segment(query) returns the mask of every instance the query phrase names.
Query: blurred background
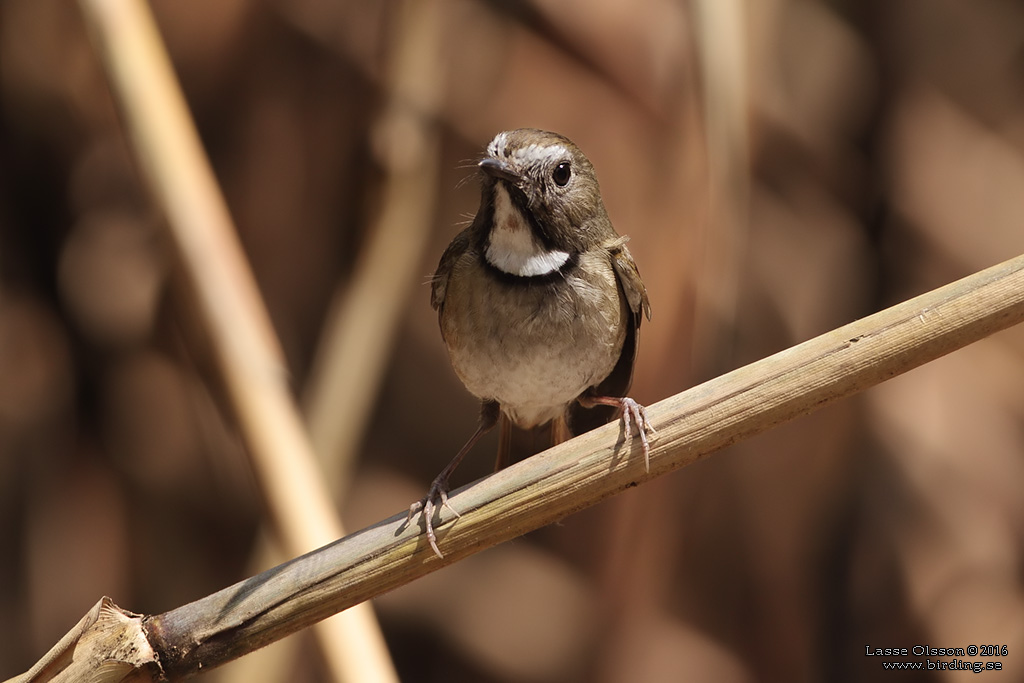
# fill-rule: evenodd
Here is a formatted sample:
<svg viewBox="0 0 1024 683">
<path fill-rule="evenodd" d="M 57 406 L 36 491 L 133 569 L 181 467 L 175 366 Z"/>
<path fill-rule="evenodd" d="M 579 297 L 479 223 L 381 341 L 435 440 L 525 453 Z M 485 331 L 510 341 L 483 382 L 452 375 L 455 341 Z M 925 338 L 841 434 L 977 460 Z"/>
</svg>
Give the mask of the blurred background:
<svg viewBox="0 0 1024 683">
<path fill-rule="evenodd" d="M 450 369 L 425 284 L 447 242 L 474 213 L 479 200 L 473 164 L 496 131 L 524 126 L 552 129 L 571 137 L 595 163 L 612 221 L 629 242 L 651 296 L 654 320 L 644 325 L 632 397 L 647 404 L 869 313 L 1024 252 L 1024 3 L 1007 0 L 636 0 L 632 2 L 461 0 L 350 2 L 343 0 L 157 0 L 151 4 L 283 347 L 296 397 L 312 412 L 333 318 L 357 277 L 383 298 L 356 332 L 377 354 L 357 363 L 359 407 L 339 438 L 353 459 L 332 459 L 324 469 L 351 531 L 390 516 L 417 498 L 474 429 L 478 409 Z M 398 673 L 407 681 L 776 681 L 947 680 L 950 673 L 887 674 L 864 647 L 1008 645 L 1002 680 L 1024 680 L 1024 496 L 1024 329 L 1011 329 L 901 377 L 382 597 L 374 602 Z M 259 553 L 264 508 L 187 294 L 183 294 L 177 257 L 127 145 L 102 67 L 76 5 L 62 0 L 3 0 L 0 17 L 0 677 L 25 671 L 104 594 L 136 613 L 164 612 L 272 565 Z M 314 641 L 305 633 L 201 677 L 204 681 L 327 681 Z M 454 478 L 458 486 L 490 472 L 494 436 L 479 445 Z M 388 268 L 368 266 L 370 244 L 383 245 Z M 389 203 L 410 209 L 397 226 L 387 222 Z"/>
</svg>

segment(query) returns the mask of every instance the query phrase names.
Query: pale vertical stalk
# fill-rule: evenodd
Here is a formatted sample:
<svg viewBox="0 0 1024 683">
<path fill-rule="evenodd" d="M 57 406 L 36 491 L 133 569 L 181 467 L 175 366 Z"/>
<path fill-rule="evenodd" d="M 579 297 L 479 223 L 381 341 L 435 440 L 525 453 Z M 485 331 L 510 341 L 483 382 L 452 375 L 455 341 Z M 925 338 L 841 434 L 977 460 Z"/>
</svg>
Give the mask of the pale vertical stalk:
<svg viewBox="0 0 1024 683">
<path fill-rule="evenodd" d="M 439 162 L 439 136 L 435 118 L 444 80 L 441 59 L 441 14 L 436 0 L 410 0 L 401 5 L 394 26 L 387 83 L 389 100 L 376 129 L 378 159 L 386 171 L 382 193 L 368 193 L 382 198 L 350 279 L 335 290 L 305 395 L 305 411 L 310 437 L 335 500 L 342 500 L 349 485 L 355 457 L 376 399 L 396 331 L 411 290 L 422 276 L 420 265 L 435 216 Z M 225 674 L 225 683 L 249 681 L 252 672 L 271 666 L 283 666 L 269 660 L 275 656 L 286 661 L 296 653 L 278 648 L 258 652 Z M 263 534 L 254 554 L 257 562 L 277 555 Z"/>
<path fill-rule="evenodd" d="M 313 368 L 305 402 L 311 440 L 323 463 L 329 486 L 344 492 L 355 455 L 377 395 L 394 336 L 412 288 L 424 278 L 420 266 L 435 215 L 439 169 L 439 134 L 435 120 L 443 87 L 442 46 L 442 16 L 437 0 L 408 0 L 401 5 L 395 25 L 387 83 L 390 99 L 374 133 L 378 158 L 386 170 L 382 204 L 349 284 L 336 292 Z"/>
<path fill-rule="evenodd" d="M 288 555 L 299 555 L 345 534 L 314 460 L 312 450 L 285 380 L 286 372 L 276 339 L 226 206 L 200 142 L 148 6 L 140 0 L 81 0 L 81 5 L 101 56 L 139 165 L 156 202 L 164 214 L 185 275 L 276 530 Z M 325 622 L 316 632 L 334 677 L 339 681 L 397 680 L 371 610 L 362 609 Z"/>
<path fill-rule="evenodd" d="M 697 0 L 694 4 L 695 35 L 704 109 L 705 148 L 710 178 L 709 221 L 702 237 L 703 253 L 694 281 L 697 285 L 697 306 L 694 334 L 695 356 L 707 358 L 713 353 L 721 358 L 723 339 L 716 330 L 731 326 L 735 318 L 742 264 L 745 252 L 749 196 L 750 149 L 748 125 L 750 100 L 745 0 Z"/>
</svg>

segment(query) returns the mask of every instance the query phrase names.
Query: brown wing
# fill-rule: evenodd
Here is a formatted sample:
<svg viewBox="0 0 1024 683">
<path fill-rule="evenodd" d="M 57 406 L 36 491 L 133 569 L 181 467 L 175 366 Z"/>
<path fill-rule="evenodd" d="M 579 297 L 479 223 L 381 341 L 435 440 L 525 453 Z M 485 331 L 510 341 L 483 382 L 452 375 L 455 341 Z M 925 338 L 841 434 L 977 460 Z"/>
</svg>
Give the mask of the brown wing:
<svg viewBox="0 0 1024 683">
<path fill-rule="evenodd" d="M 635 262 L 625 243 L 629 238 L 624 237 L 616 239 L 609 248 L 612 264 L 620 286 L 636 319 L 635 325 L 639 329 L 641 312 L 650 321 L 651 315 L 651 309 L 646 289 L 641 279 Z"/>
<path fill-rule="evenodd" d="M 595 396 L 626 397 L 631 385 L 638 344 L 639 327 L 644 316 L 650 321 L 651 309 L 647 293 L 634 260 L 625 245 L 627 238 L 623 237 L 612 243 L 609 252 L 621 295 L 628 304 L 630 313 L 622 350 L 614 369 L 602 382 L 587 392 Z M 575 403 L 570 410 L 570 423 L 574 434 L 579 434 L 606 423 L 615 416 L 615 408 L 602 406 L 586 409 Z"/>
<path fill-rule="evenodd" d="M 431 305 L 440 315 L 443 309 L 447 286 L 450 275 L 455 263 L 459 260 L 469 247 L 471 243 L 470 228 L 468 228 L 457 235 L 447 247 L 440 260 L 437 268 L 431 279 Z"/>
<path fill-rule="evenodd" d="M 618 238 L 609 251 L 621 294 L 629 305 L 631 315 L 622 351 L 615 367 L 608 377 L 595 388 L 594 395 L 622 397 L 629 391 L 638 347 L 638 335 L 643 316 L 650 320 L 651 312 L 647 291 L 641 279 L 635 262 L 625 245 L 626 238 Z"/>
</svg>

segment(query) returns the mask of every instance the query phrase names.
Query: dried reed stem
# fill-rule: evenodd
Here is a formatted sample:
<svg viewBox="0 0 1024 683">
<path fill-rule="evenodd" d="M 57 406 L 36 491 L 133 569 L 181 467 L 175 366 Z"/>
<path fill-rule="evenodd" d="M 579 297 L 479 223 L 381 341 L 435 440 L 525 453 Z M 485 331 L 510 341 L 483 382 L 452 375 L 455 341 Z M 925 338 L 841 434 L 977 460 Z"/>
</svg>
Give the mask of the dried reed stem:
<svg viewBox="0 0 1024 683">
<path fill-rule="evenodd" d="M 444 558 L 438 560 L 425 541 L 421 520 L 409 527 L 404 512 L 309 554 L 185 606 L 146 620 L 146 629 L 168 672 L 177 675 L 193 672 L 198 662 L 215 666 L 484 549 L 531 531 L 629 488 L 692 463 L 717 450 L 881 382 L 1024 320 L 1024 255 L 835 330 L 649 406 L 647 413 L 659 434 L 651 449 L 650 472 L 646 474 L 636 439 L 630 452 L 623 450 L 620 426 L 613 424 L 587 433 L 454 492 L 451 501 L 462 517 L 442 513 L 436 526 Z"/>
</svg>

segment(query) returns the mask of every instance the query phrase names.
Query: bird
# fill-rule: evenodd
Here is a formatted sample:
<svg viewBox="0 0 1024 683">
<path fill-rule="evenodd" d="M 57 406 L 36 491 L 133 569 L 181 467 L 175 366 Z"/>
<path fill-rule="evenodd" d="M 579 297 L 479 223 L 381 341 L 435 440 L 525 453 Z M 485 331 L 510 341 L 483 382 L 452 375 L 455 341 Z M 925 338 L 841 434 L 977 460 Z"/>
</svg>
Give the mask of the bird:
<svg viewBox="0 0 1024 683">
<path fill-rule="evenodd" d="M 409 507 L 408 523 L 422 511 L 427 539 L 436 556 L 441 557 L 432 519 L 439 505 L 460 516 L 448 502 L 449 477 L 478 440 L 497 424 L 501 426 L 496 469 L 507 466 L 511 427 L 528 430 L 549 424 L 554 444 L 590 427 L 586 413 L 608 412 L 598 424 L 620 415 L 627 447 L 631 446 L 634 426 L 640 436 L 645 465 L 649 472 L 649 434 L 656 435 L 643 406 L 626 395 L 631 385 L 641 319 L 652 315 L 648 295 L 624 236 L 618 236 L 607 214 L 593 165 L 571 140 L 560 134 L 530 127 L 497 133 L 478 164 L 482 197 L 474 221 L 449 243 L 431 280 L 431 306 L 437 311 L 441 333 L 454 371 L 467 390 L 482 402 L 478 427 L 466 444 L 433 481 L 426 496 Z"/>
</svg>

